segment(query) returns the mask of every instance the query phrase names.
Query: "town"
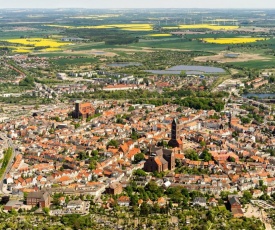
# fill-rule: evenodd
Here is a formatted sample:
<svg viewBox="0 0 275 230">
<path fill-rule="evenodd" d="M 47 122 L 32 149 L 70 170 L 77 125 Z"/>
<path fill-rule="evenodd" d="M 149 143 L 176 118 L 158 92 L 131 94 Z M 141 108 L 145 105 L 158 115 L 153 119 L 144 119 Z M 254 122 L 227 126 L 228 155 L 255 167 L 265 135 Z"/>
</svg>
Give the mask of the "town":
<svg viewBox="0 0 275 230">
<path fill-rule="evenodd" d="M 101 229 L 202 230 L 270 230 L 275 229 L 275 67 L 274 10 L 253 11 L 249 10 L 185 9 L 101 9 L 57 9 L 0 9 L 0 225 L 0 229 L 68 230 L 91 229 Z"/>
</svg>

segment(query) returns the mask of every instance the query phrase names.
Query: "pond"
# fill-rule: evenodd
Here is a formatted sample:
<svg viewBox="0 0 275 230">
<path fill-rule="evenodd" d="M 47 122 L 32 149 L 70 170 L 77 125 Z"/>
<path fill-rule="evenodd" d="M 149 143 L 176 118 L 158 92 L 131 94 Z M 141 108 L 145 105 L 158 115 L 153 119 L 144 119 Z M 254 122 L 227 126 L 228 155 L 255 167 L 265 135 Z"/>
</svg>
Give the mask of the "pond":
<svg viewBox="0 0 275 230">
<path fill-rule="evenodd" d="M 182 72 L 180 71 L 185 71 L 187 75 L 188 74 L 211 74 L 225 73 L 225 70 L 221 68 L 208 66 L 197 66 L 183 65 L 179 65 L 170 68 L 166 70 L 146 70 L 146 72 L 149 72 L 155 74 L 179 74 Z"/>
<path fill-rule="evenodd" d="M 122 62 L 121 63 L 119 62 L 115 63 L 107 64 L 107 66 L 112 67 L 123 67 L 134 66 L 138 66 L 143 65 L 141 63 L 129 62 L 124 62 L 126 63 Z"/>
<path fill-rule="evenodd" d="M 275 93 L 249 93 L 247 94 L 243 94 L 242 97 L 247 98 L 256 97 L 262 99 L 275 98 Z"/>
</svg>

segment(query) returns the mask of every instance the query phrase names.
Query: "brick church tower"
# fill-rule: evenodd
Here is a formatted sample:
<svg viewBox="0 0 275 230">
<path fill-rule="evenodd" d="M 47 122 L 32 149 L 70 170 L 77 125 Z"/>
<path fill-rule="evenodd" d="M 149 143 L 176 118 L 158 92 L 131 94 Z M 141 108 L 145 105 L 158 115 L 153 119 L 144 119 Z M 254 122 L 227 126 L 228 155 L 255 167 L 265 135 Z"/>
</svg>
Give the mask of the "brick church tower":
<svg viewBox="0 0 275 230">
<path fill-rule="evenodd" d="M 181 139 L 180 138 L 180 132 L 179 134 L 180 129 L 179 126 L 180 126 L 177 119 L 175 119 L 177 118 L 173 119 L 171 126 L 171 138 L 169 142 L 168 141 L 168 145 L 174 148 L 177 147 L 182 149 L 183 144 Z"/>
</svg>

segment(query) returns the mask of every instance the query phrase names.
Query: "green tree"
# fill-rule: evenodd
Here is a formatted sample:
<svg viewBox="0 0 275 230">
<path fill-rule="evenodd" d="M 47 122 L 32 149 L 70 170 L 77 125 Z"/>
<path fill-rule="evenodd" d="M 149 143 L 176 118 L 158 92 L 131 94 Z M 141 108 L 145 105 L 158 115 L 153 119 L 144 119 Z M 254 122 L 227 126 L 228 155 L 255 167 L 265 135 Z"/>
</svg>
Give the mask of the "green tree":
<svg viewBox="0 0 275 230">
<path fill-rule="evenodd" d="M 211 161 L 212 160 L 212 156 L 207 149 L 204 149 L 202 153 L 201 158 L 206 162 Z"/>
<path fill-rule="evenodd" d="M 136 109 L 132 106 L 130 106 L 128 110 L 128 112 L 131 112 L 135 110 Z"/>
<path fill-rule="evenodd" d="M 146 176 L 147 175 L 145 171 L 141 169 L 136 169 L 138 170 L 135 170 L 133 174 L 137 176 Z"/>
<path fill-rule="evenodd" d="M 109 146 L 112 146 L 116 148 L 118 148 L 119 143 L 118 142 L 117 140 L 113 140 L 113 139 L 109 141 L 107 145 L 107 149 Z"/>
<path fill-rule="evenodd" d="M 48 207 L 44 207 L 43 210 L 43 212 L 47 215 L 49 215 L 50 209 Z"/>
<path fill-rule="evenodd" d="M 198 155 L 196 151 L 192 149 L 189 149 L 185 151 L 185 157 L 191 160 L 197 160 L 195 161 L 199 160 L 199 159 Z"/>
<path fill-rule="evenodd" d="M 250 191 L 247 190 L 243 192 L 243 195 L 242 200 L 244 204 L 245 204 L 249 203 L 252 198 L 252 195 Z"/>
<path fill-rule="evenodd" d="M 143 153 L 139 153 L 135 155 L 134 158 L 134 163 L 138 163 L 144 160 L 145 158 L 144 154 Z"/>
</svg>

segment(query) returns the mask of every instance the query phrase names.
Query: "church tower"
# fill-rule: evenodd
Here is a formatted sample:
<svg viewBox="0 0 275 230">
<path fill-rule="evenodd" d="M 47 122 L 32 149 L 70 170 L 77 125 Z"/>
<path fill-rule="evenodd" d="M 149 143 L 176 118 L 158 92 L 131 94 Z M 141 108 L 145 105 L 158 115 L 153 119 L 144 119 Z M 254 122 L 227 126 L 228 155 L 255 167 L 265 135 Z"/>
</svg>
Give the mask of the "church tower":
<svg viewBox="0 0 275 230">
<path fill-rule="evenodd" d="M 178 121 L 175 117 L 175 119 L 173 119 L 171 126 L 171 139 L 173 140 L 177 140 L 179 137 L 179 130 L 178 125 Z"/>
<path fill-rule="evenodd" d="M 179 130 L 180 132 L 178 120 L 176 118 L 174 119 L 173 120 L 171 126 L 171 138 L 169 142 L 168 141 L 168 145 L 174 148 L 176 147 L 181 148 L 182 148 L 182 141 L 180 139 L 180 135 Z"/>
</svg>

